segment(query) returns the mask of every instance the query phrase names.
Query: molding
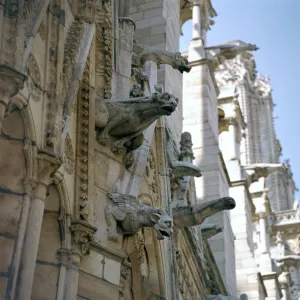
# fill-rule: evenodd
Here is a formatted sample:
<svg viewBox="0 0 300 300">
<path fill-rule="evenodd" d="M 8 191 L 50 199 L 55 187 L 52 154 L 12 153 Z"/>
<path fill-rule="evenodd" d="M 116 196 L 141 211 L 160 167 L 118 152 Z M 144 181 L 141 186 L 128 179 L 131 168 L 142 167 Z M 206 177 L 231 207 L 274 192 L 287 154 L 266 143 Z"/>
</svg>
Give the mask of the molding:
<svg viewBox="0 0 300 300">
<path fill-rule="evenodd" d="M 99 243 L 96 241 L 92 241 L 90 245 L 90 249 L 98 253 L 102 254 L 107 257 L 115 260 L 124 264 L 131 266 L 131 264 L 130 263 L 125 261 L 125 260 L 127 257 L 127 255 L 123 253 L 104 246 Z"/>
</svg>

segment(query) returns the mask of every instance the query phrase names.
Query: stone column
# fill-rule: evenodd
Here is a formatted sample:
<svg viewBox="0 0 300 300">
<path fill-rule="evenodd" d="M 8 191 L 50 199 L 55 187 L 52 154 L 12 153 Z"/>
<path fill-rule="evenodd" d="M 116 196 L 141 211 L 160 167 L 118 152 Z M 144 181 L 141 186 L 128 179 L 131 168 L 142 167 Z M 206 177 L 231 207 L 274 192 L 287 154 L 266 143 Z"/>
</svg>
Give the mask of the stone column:
<svg viewBox="0 0 300 300">
<path fill-rule="evenodd" d="M 31 200 L 25 239 L 23 247 L 22 258 L 22 263 L 20 275 L 20 284 L 18 293 L 19 297 L 18 299 L 26 300 L 30 300 L 34 276 L 37 255 L 43 218 L 45 201 L 48 186 L 51 184 L 52 180 L 51 176 L 60 165 L 60 161 L 50 154 L 46 154 L 41 152 L 38 158 L 39 168 L 38 179 Z"/>
<path fill-rule="evenodd" d="M 70 260 L 71 254 L 72 253 L 70 249 L 65 248 L 61 247 L 57 252 L 57 257 L 61 265 L 60 268 L 59 280 L 58 284 L 57 295 L 57 300 L 64 300 L 66 281 L 67 268 L 68 268 L 70 264 Z"/>
<path fill-rule="evenodd" d="M 193 3 L 193 30 L 192 39 L 195 40 L 201 39 L 201 1 L 199 0 L 194 0 Z"/>
<path fill-rule="evenodd" d="M 280 284 L 282 295 L 283 295 L 282 300 L 286 300 L 290 299 L 288 297 L 288 284 L 284 282 L 281 282 Z"/>
<path fill-rule="evenodd" d="M 0 65 L 0 132 L 1 134 L 2 127 L 2 123 L 4 119 L 7 109 L 10 103 L 11 97 L 12 97 L 19 92 L 18 91 L 22 89 L 23 88 L 23 84 L 26 77 L 25 75 L 11 68 L 4 65 Z"/>
<path fill-rule="evenodd" d="M 267 234 L 266 225 L 266 214 L 264 213 L 260 213 L 259 216 L 259 221 L 260 235 L 260 239 L 261 245 L 260 243 L 261 249 L 261 253 L 265 253 L 268 252 Z"/>
<path fill-rule="evenodd" d="M 79 276 L 79 268 L 82 258 L 90 253 L 90 247 L 89 249 L 90 244 L 93 239 L 93 236 L 97 229 L 86 222 L 81 220 L 74 220 L 71 224 L 70 229 L 72 236 L 72 248 L 67 272 L 66 281 L 66 287 L 65 296 L 64 300 L 72 300 L 76 299 L 77 295 L 78 284 Z"/>
<path fill-rule="evenodd" d="M 71 256 L 70 263 L 68 269 L 66 284 L 66 291 L 64 300 L 71 300 L 76 299 L 77 295 L 78 286 L 79 274 L 79 269 L 82 256 L 77 254 L 78 253 L 73 253 Z"/>
<path fill-rule="evenodd" d="M 228 148 L 230 148 L 229 159 L 232 160 L 237 159 L 237 146 L 236 129 L 236 123 L 237 125 L 236 119 L 233 118 L 228 120 L 228 129 L 229 135 Z"/>
</svg>

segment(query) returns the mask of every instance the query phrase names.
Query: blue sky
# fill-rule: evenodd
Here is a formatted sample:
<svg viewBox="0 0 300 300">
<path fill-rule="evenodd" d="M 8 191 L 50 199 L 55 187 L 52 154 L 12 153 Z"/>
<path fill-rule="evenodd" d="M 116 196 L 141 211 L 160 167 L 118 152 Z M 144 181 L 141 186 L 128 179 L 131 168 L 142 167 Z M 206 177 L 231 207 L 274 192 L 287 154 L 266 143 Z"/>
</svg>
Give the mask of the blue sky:
<svg viewBox="0 0 300 300">
<path fill-rule="evenodd" d="M 208 33 L 207 40 L 207 45 L 214 45 L 237 39 L 250 43 L 255 44 L 260 48 L 259 51 L 253 52 L 256 60 L 257 71 L 262 74 L 269 74 L 273 90 L 273 102 L 277 105 L 274 109 L 274 115 L 280 117 L 274 120 L 276 133 L 281 143 L 283 150 L 281 159 L 290 159 L 296 184 L 300 189 L 300 91 L 300 0 L 212 0 L 212 3 L 218 15 L 215 19 L 215 24 Z M 181 51 L 187 50 L 189 42 L 191 38 L 191 20 L 184 24 L 183 29 L 184 35 L 181 39 L 180 44 Z M 296 198 L 300 198 L 300 192 L 296 192 Z"/>
</svg>

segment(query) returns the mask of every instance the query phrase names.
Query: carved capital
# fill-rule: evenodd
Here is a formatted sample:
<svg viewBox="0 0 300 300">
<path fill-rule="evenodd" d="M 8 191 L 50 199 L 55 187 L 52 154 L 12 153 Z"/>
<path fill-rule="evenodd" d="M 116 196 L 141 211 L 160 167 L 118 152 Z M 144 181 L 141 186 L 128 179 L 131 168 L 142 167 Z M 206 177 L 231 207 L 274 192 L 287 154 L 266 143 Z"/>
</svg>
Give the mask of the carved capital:
<svg viewBox="0 0 300 300">
<path fill-rule="evenodd" d="M 71 263 L 71 257 L 72 251 L 69 249 L 65 248 L 61 247 L 63 248 L 58 249 L 56 255 L 57 253 L 57 259 L 59 260 L 60 264 L 66 267 L 70 267 Z"/>
<path fill-rule="evenodd" d="M 53 175 L 57 169 L 61 166 L 61 160 L 59 159 L 53 154 L 52 153 L 42 149 L 41 149 L 39 150 L 38 151 L 38 169 L 37 180 L 39 184 L 47 186 L 54 180 Z"/>
<path fill-rule="evenodd" d="M 77 14 L 77 16 L 76 17 L 81 19 L 88 23 L 92 23 L 96 20 L 95 19 L 97 8 L 97 1 L 95 0 L 80 0 L 82 1 L 78 1 Z"/>
<path fill-rule="evenodd" d="M 90 244 L 93 240 L 93 237 L 98 228 L 94 227 L 86 222 L 81 220 L 75 220 L 77 221 L 72 221 L 70 228 L 70 230 L 72 234 L 72 244 L 76 253 L 80 255 L 86 255 L 90 253 L 90 247 L 89 249 Z"/>
<path fill-rule="evenodd" d="M 0 100 L 4 100 L 5 99 L 1 99 L 3 94 L 4 95 L 8 97 L 11 97 L 18 93 L 19 90 L 23 89 L 26 76 L 18 71 L 5 65 L 0 65 Z"/>
<path fill-rule="evenodd" d="M 33 193 L 37 185 L 37 184 L 36 180 L 32 179 L 33 178 L 29 178 L 24 180 L 24 186 L 26 194 L 31 197 L 32 195 L 33 197 Z"/>
</svg>

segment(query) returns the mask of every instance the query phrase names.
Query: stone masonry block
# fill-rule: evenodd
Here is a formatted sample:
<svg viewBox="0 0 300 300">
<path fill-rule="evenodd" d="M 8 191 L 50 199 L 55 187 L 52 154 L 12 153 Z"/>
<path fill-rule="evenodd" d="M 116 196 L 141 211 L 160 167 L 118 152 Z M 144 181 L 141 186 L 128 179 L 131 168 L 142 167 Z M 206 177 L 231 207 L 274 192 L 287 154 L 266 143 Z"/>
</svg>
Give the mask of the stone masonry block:
<svg viewBox="0 0 300 300">
<path fill-rule="evenodd" d="M 11 262 L 13 254 L 13 250 L 15 241 L 13 239 L 1 236 L 0 237 L 0 246 L 1 244 L 0 251 L 0 256 L 1 260 L 0 267 L 0 272 L 6 273 L 7 272 L 8 272 Z"/>
<path fill-rule="evenodd" d="M 20 214 L 23 198 L 20 196 L 5 194 L 0 194 L 0 233 L 9 233 L 13 235 L 17 234 L 19 218 L 20 218 Z"/>
<path fill-rule="evenodd" d="M 156 9 L 151 9 L 144 12 L 144 18 L 146 19 L 158 16 L 161 16 L 162 10 L 161 8 L 154 8 Z"/>
</svg>

